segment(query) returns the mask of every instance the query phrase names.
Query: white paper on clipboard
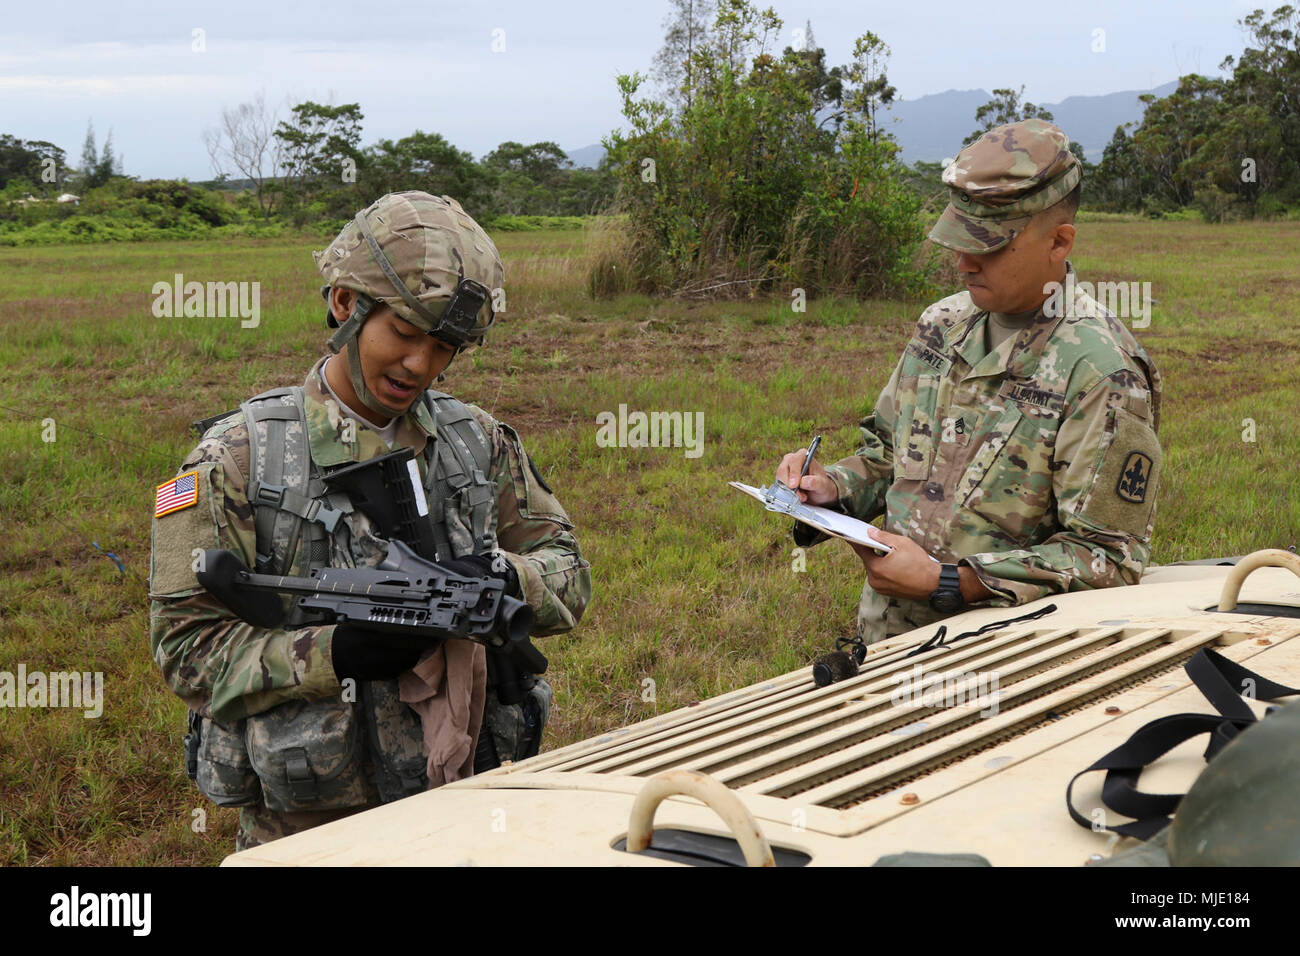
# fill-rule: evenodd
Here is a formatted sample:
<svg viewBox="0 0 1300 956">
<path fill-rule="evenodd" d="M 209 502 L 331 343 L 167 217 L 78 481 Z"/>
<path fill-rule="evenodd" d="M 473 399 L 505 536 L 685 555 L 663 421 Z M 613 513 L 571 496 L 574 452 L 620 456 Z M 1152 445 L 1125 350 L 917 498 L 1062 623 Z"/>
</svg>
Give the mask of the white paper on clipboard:
<svg viewBox="0 0 1300 956">
<path fill-rule="evenodd" d="M 742 491 L 764 504 L 767 509 L 789 515 L 799 521 L 825 533 L 859 544 L 868 546 L 885 554 L 892 552 L 893 548 L 878 538 L 875 527 L 859 519 L 821 507 L 809 505 L 799 502 L 794 492 L 778 481 L 766 489 L 761 489 L 738 482 L 732 481 L 729 485 Z"/>
</svg>

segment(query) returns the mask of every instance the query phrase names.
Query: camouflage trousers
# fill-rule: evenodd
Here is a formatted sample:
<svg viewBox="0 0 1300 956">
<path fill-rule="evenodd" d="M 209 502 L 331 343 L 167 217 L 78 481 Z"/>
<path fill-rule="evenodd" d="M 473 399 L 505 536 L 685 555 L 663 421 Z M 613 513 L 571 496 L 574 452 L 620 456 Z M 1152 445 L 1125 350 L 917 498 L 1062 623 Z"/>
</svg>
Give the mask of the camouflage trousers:
<svg viewBox="0 0 1300 956">
<path fill-rule="evenodd" d="M 489 693 L 490 701 L 485 710 L 482 734 L 492 741 L 492 757 L 487 766 L 477 770 L 498 766 L 502 760 L 519 760 L 536 753 L 553 701 L 553 691 L 544 678 L 538 677 L 536 684 L 526 695 L 526 705 L 504 705 L 496 701 L 494 694 Z M 367 776 L 366 785 L 367 804 L 355 807 L 333 810 L 285 812 L 272 810 L 262 804 L 241 808 L 235 850 L 241 851 L 382 805 L 379 793 L 372 780 Z"/>
<path fill-rule="evenodd" d="M 939 622 L 950 616 L 932 609 L 927 602 L 881 595 L 864 582 L 858 611 L 857 628 L 858 634 L 868 645 L 916 628 Z"/>
<path fill-rule="evenodd" d="M 239 827 L 236 837 L 236 851 L 242 851 L 257 846 L 379 806 L 377 793 L 374 804 L 337 810 L 317 811 L 283 812 L 272 811 L 263 805 L 241 808 L 239 816 Z"/>
<path fill-rule="evenodd" d="M 274 841 L 381 805 L 382 801 L 378 790 L 369 774 L 365 774 L 364 789 L 365 803 L 358 806 L 316 811 L 275 811 L 260 802 L 240 809 L 238 830 L 236 836 L 236 852 Z"/>
<path fill-rule="evenodd" d="M 544 677 L 537 676 L 534 685 L 526 692 L 522 703 L 511 705 L 500 703 L 490 690 L 484 714 L 482 734 L 491 740 L 493 760 L 488 760 L 485 766 L 476 765 L 476 773 L 497 766 L 504 761 L 520 761 L 538 753 L 543 732 L 554 700 L 554 691 Z"/>
</svg>

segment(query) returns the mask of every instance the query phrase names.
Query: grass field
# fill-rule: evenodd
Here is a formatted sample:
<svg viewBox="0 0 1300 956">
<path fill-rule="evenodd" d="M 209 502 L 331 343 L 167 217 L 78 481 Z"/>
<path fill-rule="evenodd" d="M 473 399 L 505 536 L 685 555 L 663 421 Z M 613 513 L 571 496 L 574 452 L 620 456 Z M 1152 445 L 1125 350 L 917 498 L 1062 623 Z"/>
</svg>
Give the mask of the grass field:
<svg viewBox="0 0 1300 956">
<path fill-rule="evenodd" d="M 704 303 L 630 297 L 594 302 L 585 295 L 584 231 L 500 233 L 507 272 L 508 308 L 486 349 L 455 364 L 446 387 L 514 425 L 573 517 L 594 576 L 595 599 L 577 632 L 544 642 L 558 699 L 546 745 L 554 747 L 803 665 L 853 625 L 861 568 L 848 549 L 829 544 L 809 552 L 806 573 L 793 573 L 788 526 L 725 485 L 731 479 L 766 483 L 779 456 L 821 432 L 828 462 L 853 451 L 857 419 L 869 410 L 906 340 L 923 302 L 822 300 L 794 314 L 788 300 Z M 95 720 L 69 709 L 0 709 L 0 862 L 12 864 L 210 864 L 232 849 L 235 812 L 212 809 L 184 776 L 179 753 L 185 707 L 165 689 L 147 651 L 147 585 L 151 496 L 195 442 L 187 424 L 270 386 L 299 383 L 324 346 L 323 309 L 309 252 L 324 243 L 299 239 L 0 249 L 0 670 L 103 672 L 104 712 Z M 1150 281 L 1157 302 L 1149 328 L 1136 332 L 1165 377 L 1162 438 L 1166 456 L 1153 549 L 1157 564 L 1300 543 L 1300 398 L 1300 222 L 1235 225 L 1108 221 L 1082 224 L 1074 261 L 1081 278 Z M 261 324 L 245 330 L 237 319 L 154 318 L 151 287 L 177 273 L 196 280 L 261 282 Z M 698 459 L 677 448 L 597 448 L 596 414 L 629 410 L 704 412 L 705 439 Z M 643 679 L 655 681 L 656 701 L 642 702 Z M 1244 418 L 1254 420 L 1255 442 L 1243 441 Z"/>
</svg>

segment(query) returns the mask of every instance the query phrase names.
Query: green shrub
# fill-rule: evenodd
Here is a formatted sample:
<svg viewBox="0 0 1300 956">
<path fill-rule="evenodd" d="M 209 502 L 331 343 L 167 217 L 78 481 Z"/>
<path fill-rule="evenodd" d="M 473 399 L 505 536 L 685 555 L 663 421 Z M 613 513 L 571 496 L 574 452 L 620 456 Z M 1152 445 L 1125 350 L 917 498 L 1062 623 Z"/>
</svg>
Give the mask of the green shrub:
<svg viewBox="0 0 1300 956">
<path fill-rule="evenodd" d="M 626 291 L 706 297 L 735 297 L 765 292 L 787 295 L 799 287 L 808 295 L 842 292 L 865 295 L 918 290 L 927 283 L 915 253 L 926 235 L 919 215 L 923 200 L 896 159 L 898 146 L 874 124 L 883 74 L 863 66 L 865 54 L 887 48 L 869 33 L 857 42 L 854 65 L 826 72 L 820 51 L 786 49 L 778 58 L 755 39 L 780 35 L 781 21 L 770 11 L 759 13 L 743 0 L 731 0 L 719 15 L 714 34 L 701 41 L 691 57 L 690 85 L 677 108 L 659 100 L 638 98 L 643 76 L 619 76 L 622 110 L 632 129 L 614 132 L 604 141 L 618 184 L 615 211 L 624 214 L 622 234 L 605 241 L 593 257 L 588 286 L 594 295 Z M 830 127 L 823 115 L 834 106 L 843 106 Z"/>
</svg>

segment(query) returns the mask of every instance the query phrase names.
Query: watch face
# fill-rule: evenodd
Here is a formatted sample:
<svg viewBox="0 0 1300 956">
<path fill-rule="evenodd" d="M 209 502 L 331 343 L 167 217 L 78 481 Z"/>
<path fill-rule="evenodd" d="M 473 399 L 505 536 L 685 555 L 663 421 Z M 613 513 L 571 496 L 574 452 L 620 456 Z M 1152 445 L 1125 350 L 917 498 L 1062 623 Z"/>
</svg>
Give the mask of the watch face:
<svg viewBox="0 0 1300 956">
<path fill-rule="evenodd" d="M 942 613 L 950 613 L 962 608 L 963 602 L 960 592 L 940 590 L 933 593 L 930 599 L 930 604 L 933 609 Z"/>
</svg>

